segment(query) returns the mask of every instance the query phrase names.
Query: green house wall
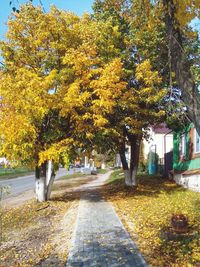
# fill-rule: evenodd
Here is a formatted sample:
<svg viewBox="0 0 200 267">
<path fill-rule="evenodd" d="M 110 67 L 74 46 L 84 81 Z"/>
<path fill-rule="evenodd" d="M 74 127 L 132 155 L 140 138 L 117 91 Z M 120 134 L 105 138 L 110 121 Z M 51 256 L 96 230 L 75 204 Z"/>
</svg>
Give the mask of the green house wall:
<svg viewBox="0 0 200 267">
<path fill-rule="evenodd" d="M 193 124 L 190 124 L 190 125 L 184 128 L 184 129 L 174 133 L 173 138 L 173 148 L 174 146 L 173 153 L 173 169 L 178 172 L 182 172 L 187 170 L 191 170 L 200 169 L 200 158 L 190 159 L 189 156 L 190 158 L 189 152 L 190 154 L 189 148 L 190 150 L 190 141 L 191 143 L 189 132 L 190 134 L 190 131 L 193 126 Z M 184 161 L 180 161 L 179 148 L 180 136 L 185 133 L 186 137 L 185 158 Z"/>
</svg>

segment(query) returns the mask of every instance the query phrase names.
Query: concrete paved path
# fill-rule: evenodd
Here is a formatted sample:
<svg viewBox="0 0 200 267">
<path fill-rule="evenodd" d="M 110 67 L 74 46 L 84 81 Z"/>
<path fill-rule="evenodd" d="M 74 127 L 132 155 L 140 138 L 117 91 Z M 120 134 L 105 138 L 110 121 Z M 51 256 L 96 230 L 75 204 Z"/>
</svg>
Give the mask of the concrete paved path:
<svg viewBox="0 0 200 267">
<path fill-rule="evenodd" d="M 77 221 L 74 233 L 73 245 L 68 258 L 67 267 L 141 267 L 147 266 L 147 265 L 138 250 L 136 246 L 123 226 L 111 204 L 105 201 L 99 193 L 95 189 L 103 184 L 105 180 L 109 177 L 110 173 L 101 176 L 96 180 L 88 184 L 79 187 L 78 190 L 82 190 L 78 213 Z"/>
</svg>

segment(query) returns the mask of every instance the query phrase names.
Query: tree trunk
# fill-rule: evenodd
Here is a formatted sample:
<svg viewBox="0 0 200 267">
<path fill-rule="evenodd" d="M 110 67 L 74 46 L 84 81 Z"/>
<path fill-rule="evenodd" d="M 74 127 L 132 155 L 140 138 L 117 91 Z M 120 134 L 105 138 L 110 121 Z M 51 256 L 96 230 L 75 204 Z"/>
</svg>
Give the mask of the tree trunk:
<svg viewBox="0 0 200 267">
<path fill-rule="evenodd" d="M 47 178 L 47 200 L 51 199 L 50 198 L 50 193 L 51 195 L 52 188 L 55 178 L 56 175 L 54 167 L 52 161 L 48 161 L 48 165 Z"/>
<path fill-rule="evenodd" d="M 122 144 L 120 148 L 120 156 L 123 168 L 125 179 L 125 184 L 128 186 L 137 186 L 137 180 L 136 178 L 139 161 L 140 145 L 141 139 L 136 135 L 130 135 L 129 138 L 131 149 L 131 153 L 130 168 L 129 168 L 125 155 L 125 143 Z"/>
<path fill-rule="evenodd" d="M 123 142 L 120 147 L 119 153 L 122 164 L 123 171 L 124 170 L 128 170 L 129 169 L 125 154 L 125 142 Z"/>
<path fill-rule="evenodd" d="M 84 164 L 84 168 L 88 168 L 89 166 L 88 160 L 88 156 L 85 156 L 85 157 L 84 161 L 85 159 Z"/>
<path fill-rule="evenodd" d="M 131 171 L 130 169 L 126 170 L 124 170 L 125 182 L 126 185 L 129 186 L 137 186 L 137 181 L 136 176 L 137 172 L 137 168 L 135 168 Z"/>
<path fill-rule="evenodd" d="M 182 94 L 182 98 L 187 108 L 188 116 L 192 122 L 193 122 L 198 133 L 200 136 L 200 95 L 194 79 L 191 72 L 190 67 L 186 58 L 185 55 L 182 44 L 182 34 L 178 23 L 175 16 L 176 8 L 173 0 L 163 0 L 164 5 L 167 11 L 166 14 L 166 24 L 169 40 L 169 49 L 170 49 L 172 65 L 175 72 L 176 80 L 178 85 L 181 90 Z"/>
<path fill-rule="evenodd" d="M 126 185 L 130 186 L 130 172 L 129 168 L 125 154 L 126 149 L 125 146 L 125 142 L 123 142 L 120 147 L 119 153 L 122 165 L 123 171 L 124 171 L 125 183 Z"/>
<path fill-rule="evenodd" d="M 37 165 L 35 172 L 36 176 L 35 187 L 36 197 L 37 201 L 42 202 L 47 200 L 46 188 L 47 188 L 46 165 L 48 163 L 44 162 L 41 166 L 38 167 Z"/>
<path fill-rule="evenodd" d="M 131 152 L 130 169 L 130 178 L 131 186 L 137 186 L 138 183 L 136 178 L 139 162 L 140 148 L 141 138 L 139 136 L 135 135 L 130 135 L 129 138 L 131 148 Z"/>
<path fill-rule="evenodd" d="M 104 154 L 102 154 L 101 168 L 102 169 L 106 169 L 106 158 Z"/>
<path fill-rule="evenodd" d="M 42 202 L 49 200 L 52 188 L 53 183 L 55 179 L 55 171 L 53 167 L 53 165 L 51 161 L 48 161 L 48 170 L 47 167 L 47 162 L 43 163 L 41 166 L 37 167 L 36 168 L 36 188 L 35 193 L 36 191 L 36 197 L 37 201 Z"/>
</svg>

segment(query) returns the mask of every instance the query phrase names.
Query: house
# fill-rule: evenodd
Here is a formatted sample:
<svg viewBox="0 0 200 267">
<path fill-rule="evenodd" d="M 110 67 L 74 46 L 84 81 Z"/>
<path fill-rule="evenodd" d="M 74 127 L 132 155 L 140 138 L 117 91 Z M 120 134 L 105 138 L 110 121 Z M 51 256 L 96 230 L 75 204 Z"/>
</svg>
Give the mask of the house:
<svg viewBox="0 0 200 267">
<path fill-rule="evenodd" d="M 173 151 L 173 177 L 177 184 L 179 184 L 187 188 L 200 192 L 200 138 L 192 123 L 183 129 L 175 132 L 174 131 L 173 146 L 174 146 Z"/>
<path fill-rule="evenodd" d="M 148 163 L 148 173 L 150 174 L 154 174 L 158 171 L 163 173 L 167 172 L 165 170 L 166 162 L 165 164 L 166 159 L 166 155 L 170 154 L 171 159 L 172 158 L 173 142 L 173 135 L 172 130 L 169 129 L 166 125 L 167 124 L 162 123 L 162 124 L 151 126 L 149 130 L 149 139 L 147 140 L 143 140 L 143 149 L 144 157 Z M 157 159 L 153 159 L 153 157 L 158 157 Z M 151 158 L 148 156 L 152 154 Z M 154 166 L 157 164 L 158 166 Z M 158 169 L 159 166 L 159 170 Z"/>
<path fill-rule="evenodd" d="M 157 172 L 161 173 L 165 176 L 172 170 L 172 166 L 173 162 L 172 161 L 173 139 L 173 135 L 172 130 L 167 127 L 163 122 L 162 124 L 156 125 L 149 127 L 148 134 L 148 140 L 144 139 L 143 138 L 140 150 L 140 163 L 139 170 L 142 172 L 147 171 L 146 166 L 147 164 L 148 174 L 156 174 Z M 131 149 L 129 145 L 126 145 L 126 152 L 125 154 L 128 165 L 130 166 Z M 117 167 L 121 166 L 121 161 L 119 155 L 117 155 L 116 160 L 116 165 Z M 158 157 L 157 163 L 155 165 L 155 161 L 153 157 Z M 149 159 L 149 154 L 154 155 Z M 168 153 L 169 155 L 171 157 L 168 157 Z"/>
<path fill-rule="evenodd" d="M 6 167 L 10 166 L 10 162 L 4 157 L 0 157 L 0 167 L 5 166 L 3 167 L 8 166 Z"/>
</svg>

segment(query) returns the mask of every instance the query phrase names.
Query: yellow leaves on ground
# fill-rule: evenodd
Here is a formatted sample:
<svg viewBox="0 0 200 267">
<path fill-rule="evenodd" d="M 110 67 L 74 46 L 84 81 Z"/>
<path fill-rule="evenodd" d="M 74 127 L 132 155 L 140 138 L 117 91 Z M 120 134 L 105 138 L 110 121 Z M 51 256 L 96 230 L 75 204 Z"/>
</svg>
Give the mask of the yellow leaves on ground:
<svg viewBox="0 0 200 267">
<path fill-rule="evenodd" d="M 140 182 L 139 186 L 135 189 L 128 188 L 124 185 L 123 174 L 122 176 L 118 170 L 118 173 L 114 173 L 109 184 L 104 188 L 104 192 L 107 197 L 115 206 L 119 215 L 129 230 L 132 236 L 135 240 L 148 263 L 153 266 L 171 266 L 175 267 L 184 266 L 197 266 L 200 260 L 200 253 L 199 249 L 200 245 L 200 241 L 199 237 L 200 233 L 200 223 L 199 219 L 200 211 L 199 207 L 200 201 L 200 197 L 199 193 L 188 190 L 176 185 L 176 184 L 158 177 L 139 176 Z M 166 240 L 163 235 L 170 224 L 171 215 L 177 213 L 182 213 L 188 216 L 190 226 L 188 235 L 186 235 L 176 240 Z"/>
<path fill-rule="evenodd" d="M 26 204 L 20 207 L 7 209 L 2 211 L 3 246 L 1 246 L 0 257 L 1 266 L 13 266 L 30 267 L 35 266 L 49 257 L 54 254 L 56 249 L 53 240 L 56 236 L 61 234 L 58 226 L 58 222 L 63 219 L 64 215 L 70 207 L 71 203 L 60 199 L 60 201 L 57 201 L 45 203 L 37 203 L 34 201 L 30 201 Z M 66 259 L 66 255 L 57 255 L 58 259 L 57 261 L 62 262 L 64 267 Z"/>
</svg>

